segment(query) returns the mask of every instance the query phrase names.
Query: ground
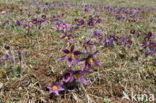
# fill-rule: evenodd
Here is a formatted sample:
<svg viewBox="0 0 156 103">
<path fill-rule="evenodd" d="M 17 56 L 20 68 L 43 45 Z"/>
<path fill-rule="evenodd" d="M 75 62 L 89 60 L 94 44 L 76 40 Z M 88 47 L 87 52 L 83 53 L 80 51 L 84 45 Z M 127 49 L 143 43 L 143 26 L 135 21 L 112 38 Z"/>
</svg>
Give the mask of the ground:
<svg viewBox="0 0 156 103">
<path fill-rule="evenodd" d="M 79 2 L 75 0 L 61 0 L 56 3 L 71 3 L 84 5 L 85 4 L 95 4 L 97 9 L 91 8 L 87 8 L 87 12 L 82 8 L 77 6 L 72 8 L 66 7 L 62 8 L 61 6 L 57 7 L 45 5 L 48 3 L 53 2 L 53 0 L 42 0 L 39 5 L 39 1 L 23 0 L 5 1 L 1 0 L 0 3 L 0 46 L 1 48 L 0 53 L 1 57 L 8 52 L 12 54 L 13 58 L 0 61 L 0 103 L 71 103 L 75 102 L 80 103 L 134 103 L 134 101 L 123 99 L 122 100 L 123 92 L 124 91 L 130 95 L 132 91 L 137 94 L 141 93 L 144 94 L 154 94 L 156 98 L 156 67 L 152 60 L 155 59 L 155 54 L 145 55 L 141 46 L 140 46 L 146 34 L 152 32 L 153 36 L 152 41 L 156 41 L 156 9 L 150 9 L 156 7 L 156 1 L 154 0 L 146 1 L 148 0 L 97 0 L 99 1 L 91 0 L 79 0 Z M 58 96 L 49 93 L 47 86 L 51 84 L 54 81 L 60 81 L 60 76 L 68 67 L 64 61 L 57 61 L 58 58 L 65 54 L 61 51 L 64 49 L 69 49 L 71 45 L 75 45 L 75 49 L 81 51 L 85 52 L 82 57 L 97 50 L 100 52 L 94 57 L 100 62 L 100 66 L 94 66 L 90 72 L 84 75 L 87 81 L 87 85 L 79 84 L 77 88 L 63 92 Z M 79 18 L 84 19 L 86 23 L 89 15 L 96 16 L 97 14 L 102 21 L 90 28 L 86 24 L 68 32 L 73 35 L 73 41 L 69 42 L 66 42 L 61 38 L 63 34 L 62 31 L 55 30 L 53 26 L 58 20 L 51 21 L 53 16 L 56 16 L 61 15 L 56 19 L 62 20 L 74 26 L 75 26 L 74 20 Z M 100 40 L 92 36 L 92 32 L 97 29 L 102 31 L 102 39 L 106 38 L 110 34 L 114 34 L 119 37 L 129 37 L 133 40 L 129 47 L 117 43 L 108 45 L 101 44 Z M 123 9 L 128 11 L 132 8 L 138 8 L 141 7 L 136 13 L 141 17 L 131 17 L 127 14 L 123 14 L 117 15 L 119 10 Z M 31 24 L 30 20 L 33 18 L 38 18 L 44 14 L 48 17 L 41 27 Z M 86 52 L 85 48 L 82 48 L 84 39 L 89 39 L 95 43 L 90 50 Z M 24 24 L 18 25 L 14 23 L 17 19 L 24 23 L 31 25 L 29 30 L 23 27 Z M 99 8 L 98 4 L 106 6 L 108 5 L 113 8 L 112 12 L 106 9 L 103 10 Z M 78 65 L 72 67 L 75 69 L 79 69 L 79 62 Z M 7 44 L 11 48 L 9 49 L 3 48 Z M 135 34 L 130 33 L 131 30 L 135 30 Z M 139 103 L 149 103 L 144 100 Z M 121 17 L 119 21 L 118 17 L 123 15 L 124 19 Z M 119 7 L 114 10 L 115 5 Z M 32 12 L 31 16 L 27 15 Z M 16 52 L 20 51 L 20 55 Z M 4 10 L 6 13 L 2 14 Z M 144 10 L 149 9 L 151 10 Z"/>
</svg>

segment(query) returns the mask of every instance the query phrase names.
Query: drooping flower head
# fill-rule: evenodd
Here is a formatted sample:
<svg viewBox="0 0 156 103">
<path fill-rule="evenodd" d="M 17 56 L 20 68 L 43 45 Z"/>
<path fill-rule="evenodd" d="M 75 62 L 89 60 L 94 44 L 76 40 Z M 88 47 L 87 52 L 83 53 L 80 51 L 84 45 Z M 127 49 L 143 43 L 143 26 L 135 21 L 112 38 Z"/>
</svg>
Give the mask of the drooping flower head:
<svg viewBox="0 0 156 103">
<path fill-rule="evenodd" d="M 156 67 L 156 58 L 152 60 L 153 63 Z"/>
<path fill-rule="evenodd" d="M 72 37 L 72 35 L 70 34 L 64 33 L 64 36 L 63 34 L 62 38 L 65 42 L 69 42 L 73 40 Z"/>
<path fill-rule="evenodd" d="M 121 45 L 128 47 L 132 45 L 133 42 L 132 41 L 129 37 L 121 37 L 120 39 Z"/>
<path fill-rule="evenodd" d="M 4 49 L 9 50 L 10 48 L 10 46 L 8 45 L 4 45 Z"/>
<path fill-rule="evenodd" d="M 73 71 L 73 78 L 81 83 L 86 85 L 87 83 L 86 79 L 83 77 L 84 74 L 88 72 L 89 71 L 82 70 L 84 71 L 80 70 L 77 70 Z"/>
<path fill-rule="evenodd" d="M 88 73 L 88 71 L 84 70 L 73 70 L 69 69 L 65 71 L 62 76 L 62 81 L 66 83 L 69 82 L 71 82 L 75 80 L 80 82 L 81 83 L 86 85 L 87 83 L 86 79 L 82 76 L 86 73 Z"/>
<path fill-rule="evenodd" d="M 137 32 L 135 31 L 137 30 L 134 29 L 130 30 L 130 32 L 131 34 L 135 34 Z"/>
<path fill-rule="evenodd" d="M 60 22 L 58 23 L 53 25 L 53 28 L 60 31 L 66 32 L 71 29 L 71 25 L 64 22 Z"/>
<path fill-rule="evenodd" d="M 100 30 L 94 30 L 93 33 L 93 37 L 101 36 L 102 35 L 102 31 Z"/>
<path fill-rule="evenodd" d="M 82 70 L 86 69 L 84 68 L 90 69 L 94 66 L 92 65 L 100 66 L 99 60 L 98 62 L 94 57 L 98 52 L 98 51 L 95 52 L 90 54 L 85 58 L 84 58 L 80 60 L 85 62 L 84 63 L 81 67 Z"/>
<path fill-rule="evenodd" d="M 53 82 L 46 88 L 48 88 L 50 93 L 53 93 L 58 96 L 60 91 L 64 91 L 64 87 L 63 89 L 61 85 L 59 82 Z"/>
<path fill-rule="evenodd" d="M 94 27 L 95 23 L 94 19 L 92 15 L 90 15 L 87 21 L 88 28 L 89 27 Z"/>
<path fill-rule="evenodd" d="M 66 82 L 71 82 L 73 79 L 73 71 L 69 69 L 65 71 L 61 77 L 63 82 L 68 83 Z"/>
<path fill-rule="evenodd" d="M 13 23 L 15 23 L 15 25 L 19 26 L 23 23 L 19 20 L 17 20 Z"/>
<path fill-rule="evenodd" d="M 144 41 L 150 41 L 152 36 L 152 32 L 148 32 L 146 36 L 144 37 Z"/>
<path fill-rule="evenodd" d="M 8 54 L 4 54 L 1 58 L 0 56 L 0 61 L 4 61 L 10 59 L 12 57 Z"/>
<path fill-rule="evenodd" d="M 9 21 L 7 20 L 5 21 L 4 21 L 0 24 L 3 26 L 10 24 L 9 23 Z"/>
<path fill-rule="evenodd" d="M 113 43 L 118 41 L 119 37 L 114 34 L 112 34 L 108 35 L 105 39 L 104 38 L 102 42 L 103 44 L 103 45 L 107 46 Z"/>
<path fill-rule="evenodd" d="M 103 39 L 102 32 L 101 30 L 94 30 L 92 33 L 93 37 L 100 41 Z"/>
<path fill-rule="evenodd" d="M 28 14 L 28 18 L 29 17 L 33 15 L 33 13 L 32 12 L 28 12 L 27 16 Z"/>
<path fill-rule="evenodd" d="M 67 55 L 65 55 L 58 59 L 59 61 L 62 60 L 66 59 L 67 60 L 67 64 L 70 68 L 73 64 L 78 62 L 78 58 L 77 57 L 75 57 L 83 53 L 80 51 L 75 51 L 74 49 L 74 45 L 72 45 L 70 49 L 71 50 L 65 49 L 62 51 Z"/>
<path fill-rule="evenodd" d="M 45 20 L 47 17 L 47 16 L 43 14 L 42 16 L 41 14 L 41 18 Z"/>
<path fill-rule="evenodd" d="M 91 42 L 91 40 L 84 40 L 83 42 L 83 46 L 85 50 L 90 50 L 94 44 L 94 43 Z"/>
<path fill-rule="evenodd" d="M 28 24 L 23 24 L 23 28 L 27 30 L 29 30 L 31 26 Z"/>
<path fill-rule="evenodd" d="M 75 19 L 75 22 L 77 26 L 80 26 L 85 24 L 85 21 L 82 19 Z"/>
</svg>

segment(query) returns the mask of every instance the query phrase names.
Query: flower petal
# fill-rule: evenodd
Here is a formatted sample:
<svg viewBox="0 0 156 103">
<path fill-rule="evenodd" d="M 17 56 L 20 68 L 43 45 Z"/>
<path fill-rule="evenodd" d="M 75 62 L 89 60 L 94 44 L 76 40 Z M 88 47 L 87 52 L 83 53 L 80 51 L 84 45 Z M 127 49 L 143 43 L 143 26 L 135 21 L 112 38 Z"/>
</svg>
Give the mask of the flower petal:
<svg viewBox="0 0 156 103">
<path fill-rule="evenodd" d="M 54 92 L 58 97 L 59 93 L 58 91 L 54 91 Z"/>
<path fill-rule="evenodd" d="M 70 50 L 72 53 L 74 49 L 74 45 L 72 45 L 70 49 Z"/>
<path fill-rule="evenodd" d="M 95 59 L 93 59 L 93 60 L 95 64 L 95 65 L 100 66 L 100 62 Z"/>
<path fill-rule="evenodd" d="M 81 77 L 78 78 L 79 82 L 86 85 L 87 83 L 86 79 L 81 76 Z"/>
<path fill-rule="evenodd" d="M 67 64 L 70 68 L 72 66 L 73 60 L 72 58 L 71 60 L 69 59 L 67 60 Z"/>
<path fill-rule="evenodd" d="M 68 56 L 65 55 L 57 59 L 59 61 L 65 60 L 64 59 Z"/>
<path fill-rule="evenodd" d="M 79 55 L 83 53 L 80 51 L 74 51 L 74 54 L 77 55 Z"/>
<path fill-rule="evenodd" d="M 64 49 L 63 52 L 67 54 L 70 52 L 68 49 Z"/>
</svg>

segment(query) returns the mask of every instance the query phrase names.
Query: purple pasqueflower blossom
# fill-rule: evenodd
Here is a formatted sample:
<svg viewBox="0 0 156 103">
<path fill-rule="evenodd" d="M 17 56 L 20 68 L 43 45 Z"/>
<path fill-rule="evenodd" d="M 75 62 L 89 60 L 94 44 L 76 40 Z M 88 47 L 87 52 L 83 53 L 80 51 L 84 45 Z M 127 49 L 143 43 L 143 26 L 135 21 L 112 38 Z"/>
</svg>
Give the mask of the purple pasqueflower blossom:
<svg viewBox="0 0 156 103">
<path fill-rule="evenodd" d="M 61 23 L 54 24 L 53 27 L 55 29 L 61 31 L 66 32 L 71 29 L 71 25 L 64 22 L 59 22 Z"/>
<path fill-rule="evenodd" d="M 81 83 L 86 85 L 87 83 L 86 79 L 83 77 L 84 74 L 88 72 L 89 71 L 83 70 L 84 71 L 80 70 L 74 70 L 76 71 L 69 69 L 65 71 L 62 76 L 62 81 L 66 83 L 69 82 L 71 82 L 75 80 L 80 82 Z"/>
<path fill-rule="evenodd" d="M 15 25 L 19 26 L 23 23 L 19 20 L 17 20 L 13 23 L 15 23 Z"/>
<path fill-rule="evenodd" d="M 83 10 L 84 12 L 88 12 L 90 10 L 88 8 L 84 8 Z"/>
<path fill-rule="evenodd" d="M 42 16 L 41 14 L 41 18 L 45 20 L 47 17 L 44 13 Z"/>
<path fill-rule="evenodd" d="M 66 42 L 70 42 L 74 39 L 72 39 L 72 35 L 70 34 L 64 33 L 64 36 L 63 34 L 62 39 Z"/>
<path fill-rule="evenodd" d="M 130 29 L 130 34 L 135 34 L 136 32 L 135 28 L 134 30 L 133 28 L 131 31 Z"/>
<path fill-rule="evenodd" d="M 156 48 L 152 49 L 146 48 L 144 51 L 145 54 L 148 55 L 155 53 L 156 53 Z"/>
<path fill-rule="evenodd" d="M 148 32 L 146 36 L 144 37 L 144 41 L 150 41 L 152 36 L 152 32 Z"/>
<path fill-rule="evenodd" d="M 153 64 L 156 65 L 156 58 L 152 60 Z"/>
<path fill-rule="evenodd" d="M 86 69 L 84 68 L 90 69 L 94 66 L 92 65 L 100 66 L 99 60 L 98 62 L 94 57 L 98 52 L 98 51 L 95 52 L 90 54 L 85 58 L 81 59 L 81 61 L 85 62 L 84 63 L 81 67 L 82 70 Z"/>
<path fill-rule="evenodd" d="M 46 88 L 48 88 L 50 93 L 53 93 L 58 96 L 60 91 L 64 91 L 64 87 L 63 89 L 61 85 L 59 82 L 53 82 Z"/>
<path fill-rule="evenodd" d="M 31 26 L 28 24 L 23 24 L 23 28 L 27 30 L 29 30 Z"/>
<path fill-rule="evenodd" d="M 118 41 L 118 37 L 113 34 L 109 34 L 111 35 L 108 35 L 108 37 L 104 39 L 103 39 L 102 43 L 106 46 L 110 45 L 111 43 L 116 42 Z"/>
<path fill-rule="evenodd" d="M 5 25 L 9 24 L 9 21 L 7 20 L 1 23 L 3 24 L 1 25 L 5 26 Z"/>
<path fill-rule="evenodd" d="M 9 50 L 10 48 L 10 46 L 6 45 L 4 45 L 4 49 Z"/>
<path fill-rule="evenodd" d="M 129 37 L 122 37 L 121 36 L 120 41 L 123 46 L 130 47 L 128 46 L 132 45 L 133 42 L 132 41 Z"/>
<path fill-rule="evenodd" d="M 85 24 L 85 21 L 82 19 L 75 19 L 75 22 L 77 26 L 80 26 Z"/>
<path fill-rule="evenodd" d="M 143 42 L 141 45 L 144 49 L 148 48 L 151 49 L 156 48 L 156 42 L 144 41 Z"/>
<path fill-rule="evenodd" d="M 42 23 L 46 20 L 38 18 L 33 18 L 32 20 L 31 18 L 31 23 L 35 24 L 36 25 L 41 25 L 41 23 Z"/>
<path fill-rule="evenodd" d="M 90 14 L 88 21 L 87 19 L 87 23 L 88 27 L 94 27 L 95 23 L 94 19 Z"/>
<path fill-rule="evenodd" d="M 102 31 L 100 30 L 95 30 L 92 32 L 93 36 L 93 37 L 97 37 L 102 35 Z"/>
<path fill-rule="evenodd" d="M 116 20 L 123 20 L 124 18 L 125 17 L 119 14 L 117 15 L 115 15 Z"/>
<path fill-rule="evenodd" d="M 4 54 L 1 58 L 0 56 L 0 61 L 4 61 L 10 59 L 12 57 L 8 54 Z"/>
<path fill-rule="evenodd" d="M 84 40 L 83 42 L 83 46 L 85 50 L 87 50 L 91 49 L 94 44 L 94 43 L 91 42 L 91 40 Z"/>
<path fill-rule="evenodd" d="M 33 15 L 33 13 L 32 12 L 28 12 L 27 16 L 28 14 L 28 18 L 29 17 Z"/>
<path fill-rule="evenodd" d="M 85 85 L 87 84 L 87 80 L 83 77 L 84 74 L 88 72 L 89 71 L 83 70 L 77 70 L 73 71 L 73 78 L 81 83 Z"/>
<path fill-rule="evenodd" d="M 73 71 L 69 69 L 67 70 L 63 73 L 61 77 L 63 82 L 68 83 L 66 82 L 71 82 L 73 79 Z"/>
<path fill-rule="evenodd" d="M 62 60 L 66 59 L 67 60 L 67 64 L 70 68 L 73 64 L 78 62 L 78 59 L 79 58 L 75 57 L 83 53 L 80 51 L 74 51 L 74 45 L 72 45 L 70 49 L 71 50 L 65 49 L 63 51 L 66 55 L 63 56 L 58 59 L 59 61 Z"/>
<path fill-rule="evenodd" d="M 92 32 L 93 38 L 95 38 L 101 42 L 103 38 L 102 31 L 100 30 L 95 30 Z"/>
<path fill-rule="evenodd" d="M 100 15 L 95 15 L 95 23 L 101 23 L 102 20 L 101 19 L 99 16 Z"/>
<path fill-rule="evenodd" d="M 146 41 L 142 41 L 144 42 L 140 45 L 143 47 L 145 54 L 150 55 L 148 54 L 152 54 L 156 52 L 156 42 Z"/>
</svg>

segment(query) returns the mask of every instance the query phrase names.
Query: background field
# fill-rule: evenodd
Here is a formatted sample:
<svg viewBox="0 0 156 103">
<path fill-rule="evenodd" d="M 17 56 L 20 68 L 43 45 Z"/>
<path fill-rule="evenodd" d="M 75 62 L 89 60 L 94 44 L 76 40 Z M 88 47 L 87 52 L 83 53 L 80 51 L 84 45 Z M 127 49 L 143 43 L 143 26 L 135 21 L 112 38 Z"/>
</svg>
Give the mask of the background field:
<svg viewBox="0 0 156 103">
<path fill-rule="evenodd" d="M 12 50 L 21 50 L 22 54 L 22 60 L 20 61 L 18 57 L 14 58 L 16 62 L 9 60 L 0 63 L 0 103 L 71 103 L 78 101 L 78 103 L 132 103 L 134 102 L 123 100 L 121 99 L 124 91 L 128 92 L 133 91 L 136 93 L 152 93 L 156 95 L 156 66 L 151 62 L 156 56 L 155 54 L 148 56 L 144 54 L 140 44 L 143 40 L 144 36 L 149 32 L 153 33 L 152 41 L 156 41 L 156 11 L 137 12 L 142 17 L 138 18 L 130 18 L 126 15 L 124 20 L 118 20 L 112 15 L 116 15 L 116 11 L 95 11 L 89 8 L 89 12 L 85 13 L 82 8 L 59 8 L 49 7 L 47 11 L 43 9 L 48 6 L 41 5 L 38 11 L 38 0 L 34 1 L 31 5 L 27 5 L 34 0 L 0 0 L 0 12 L 6 10 L 6 14 L 0 16 L 0 55 L 2 56 L 6 51 L 3 45 L 9 45 Z M 51 82 L 57 80 L 60 74 L 64 72 L 66 68 L 65 62 L 58 62 L 57 59 L 63 55 L 62 49 L 69 48 L 71 44 L 65 43 L 61 38 L 63 34 L 52 28 L 52 23 L 48 21 L 53 16 L 64 14 L 60 19 L 72 25 L 75 25 L 74 18 L 82 18 L 86 19 L 90 15 L 98 15 L 102 20 L 102 22 L 94 27 L 94 28 L 80 27 L 70 34 L 74 35 L 72 44 L 76 45 L 76 50 L 82 50 L 82 41 L 86 38 L 96 42 L 91 51 L 100 50 L 96 57 L 100 62 L 102 66 L 95 67 L 91 73 L 86 75 L 85 76 L 88 82 L 88 86 L 80 86 L 79 91 L 73 90 L 67 92 L 58 97 L 52 97 L 46 88 Z M 108 5 L 128 7 L 147 7 L 152 8 L 156 7 L 156 0 L 59 0 L 59 2 L 68 3 L 87 4 Z M 105 38 L 110 34 L 115 34 L 120 37 L 132 35 L 129 32 L 135 28 L 137 34 L 131 37 L 133 42 L 132 47 L 129 48 L 122 46 L 116 44 L 108 47 L 100 44 L 96 39 L 91 36 L 92 32 L 97 29 L 101 30 L 104 38 Z M 14 23 L 15 20 L 20 20 L 25 23 L 29 23 L 31 17 L 27 17 L 29 12 L 33 12 L 34 14 L 32 18 L 39 18 L 42 14 L 46 14 L 48 19 L 42 26 L 40 30 L 33 24 L 29 33 L 21 26 L 16 26 Z M 51 2 L 55 0 L 39 0 L 42 2 Z M 9 21 L 9 23 L 5 25 L 1 25 L 5 21 Z M 73 68 L 80 68 L 77 66 Z M 139 102 L 143 103 L 147 102 Z"/>
</svg>

